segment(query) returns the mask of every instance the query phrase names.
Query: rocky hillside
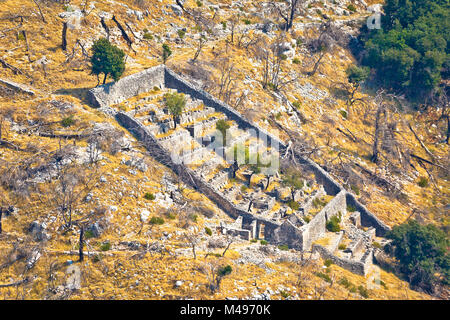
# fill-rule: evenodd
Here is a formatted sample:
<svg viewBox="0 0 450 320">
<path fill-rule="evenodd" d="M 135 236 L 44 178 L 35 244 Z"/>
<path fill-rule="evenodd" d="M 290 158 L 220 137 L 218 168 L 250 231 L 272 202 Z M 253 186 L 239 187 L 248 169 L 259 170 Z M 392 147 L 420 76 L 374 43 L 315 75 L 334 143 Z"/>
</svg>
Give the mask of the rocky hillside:
<svg viewBox="0 0 450 320">
<path fill-rule="evenodd" d="M 307 1 L 302 4 L 288 31 L 281 31 L 285 7 L 281 3 L 266 1 L 179 1 L 167 0 L 99 1 L 0 0 L 0 206 L 2 210 L 0 241 L 0 297 L 7 299 L 247 299 L 431 299 L 428 295 L 410 289 L 408 283 L 397 274 L 377 266 L 365 277 L 354 274 L 316 256 L 261 241 L 247 241 L 217 234 L 214 226 L 234 221 L 206 197 L 180 181 L 175 173 L 151 157 L 143 146 L 111 117 L 91 106 L 86 93 L 100 82 L 90 69 L 91 46 L 98 38 L 107 38 L 126 53 L 124 77 L 162 63 L 163 44 L 167 44 L 172 52 L 165 63 L 172 69 L 188 77 L 200 87 L 230 105 L 250 120 L 279 137 L 319 164 L 383 222 L 392 227 L 412 218 L 447 228 L 449 191 L 448 173 L 449 151 L 445 140 L 446 124 L 441 116 L 445 110 L 434 108 L 418 111 L 401 98 L 374 90 L 370 84 L 355 88 L 347 79 L 346 68 L 356 62 L 350 50 L 360 25 L 377 9 L 376 1 Z M 80 234 L 83 238 L 84 259 L 79 262 Z M 371 161 L 375 148 L 380 156 L 376 164 Z M 216 274 L 223 274 L 218 283 Z"/>
</svg>

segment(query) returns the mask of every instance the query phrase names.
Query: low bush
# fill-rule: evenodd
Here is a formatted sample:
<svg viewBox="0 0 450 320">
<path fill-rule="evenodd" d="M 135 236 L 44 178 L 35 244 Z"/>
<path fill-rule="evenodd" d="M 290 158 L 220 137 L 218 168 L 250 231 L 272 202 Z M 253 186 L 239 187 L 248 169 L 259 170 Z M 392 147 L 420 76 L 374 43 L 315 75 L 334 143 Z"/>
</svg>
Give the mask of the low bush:
<svg viewBox="0 0 450 320">
<path fill-rule="evenodd" d="M 155 225 L 160 225 L 164 224 L 164 219 L 160 217 L 152 217 L 150 220 L 150 224 Z"/>
</svg>

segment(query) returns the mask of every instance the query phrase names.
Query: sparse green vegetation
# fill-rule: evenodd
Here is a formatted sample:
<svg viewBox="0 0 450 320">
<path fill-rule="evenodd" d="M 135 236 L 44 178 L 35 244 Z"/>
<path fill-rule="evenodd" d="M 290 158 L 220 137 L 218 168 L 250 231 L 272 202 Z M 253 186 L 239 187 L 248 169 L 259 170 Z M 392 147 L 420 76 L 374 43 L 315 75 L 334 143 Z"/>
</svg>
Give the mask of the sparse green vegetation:
<svg viewBox="0 0 450 320">
<path fill-rule="evenodd" d="M 212 231 L 209 227 L 205 227 L 205 233 L 210 236 L 212 236 Z"/>
<path fill-rule="evenodd" d="M 356 8 L 353 4 L 349 4 L 347 7 L 348 10 L 352 12 L 356 12 Z"/>
<path fill-rule="evenodd" d="M 151 40 L 153 39 L 153 35 L 148 32 L 146 32 L 143 34 L 143 38 L 147 40 Z"/>
<path fill-rule="evenodd" d="M 178 35 L 180 39 L 183 39 L 184 38 L 186 33 L 183 29 L 179 29 L 177 32 Z"/>
<path fill-rule="evenodd" d="M 163 222 L 165 222 L 163 218 L 154 216 L 154 217 L 151 218 L 149 223 L 153 225 L 161 225 L 165 223 Z"/>
<path fill-rule="evenodd" d="M 363 297 L 367 299 L 369 296 L 369 291 L 363 286 L 361 285 L 357 287 L 359 294 Z"/>
<path fill-rule="evenodd" d="M 359 187 L 355 185 L 351 185 L 351 189 L 356 195 L 360 195 L 360 191 Z"/>
<path fill-rule="evenodd" d="M 285 251 L 290 249 L 289 248 L 288 245 L 282 244 L 284 245 L 280 245 L 279 244 L 278 249 Z"/>
<path fill-rule="evenodd" d="M 429 182 L 427 178 L 425 177 L 420 177 L 417 183 L 420 187 L 424 188 L 428 186 Z"/>
<path fill-rule="evenodd" d="M 72 126 L 75 122 L 74 117 L 73 119 L 73 115 L 71 115 L 61 120 L 61 126 L 65 128 Z"/>
<path fill-rule="evenodd" d="M 172 54 L 172 52 L 168 44 L 163 44 L 162 47 L 162 53 L 163 63 L 165 64 L 167 60 Z"/>
<path fill-rule="evenodd" d="M 316 272 L 315 275 L 321 278 L 327 282 L 331 283 L 331 279 L 329 275 L 325 273 L 320 272 Z"/>
<path fill-rule="evenodd" d="M 101 243 L 100 248 L 101 251 L 109 251 L 111 248 L 111 243 L 108 241 L 106 242 Z"/>
<path fill-rule="evenodd" d="M 331 232 L 339 232 L 341 229 L 339 224 L 341 220 L 338 216 L 333 216 L 327 221 L 326 226 L 327 230 Z"/>
<path fill-rule="evenodd" d="M 147 192 L 144 194 L 144 198 L 147 200 L 153 200 L 155 199 L 155 195 L 152 193 Z"/>
</svg>

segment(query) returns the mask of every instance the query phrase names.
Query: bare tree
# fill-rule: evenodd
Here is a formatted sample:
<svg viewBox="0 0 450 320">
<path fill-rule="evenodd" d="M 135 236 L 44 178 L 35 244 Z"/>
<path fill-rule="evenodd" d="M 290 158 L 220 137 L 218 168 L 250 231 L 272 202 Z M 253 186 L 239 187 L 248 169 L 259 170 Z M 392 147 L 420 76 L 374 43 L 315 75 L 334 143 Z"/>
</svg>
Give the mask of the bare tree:
<svg viewBox="0 0 450 320">
<path fill-rule="evenodd" d="M 286 0 L 284 1 L 272 1 L 270 2 L 272 6 L 272 7 L 284 21 L 283 28 L 286 32 L 287 31 L 291 28 L 292 28 L 294 19 L 297 17 L 300 11 L 300 5 L 301 1 L 299 0 Z"/>
</svg>

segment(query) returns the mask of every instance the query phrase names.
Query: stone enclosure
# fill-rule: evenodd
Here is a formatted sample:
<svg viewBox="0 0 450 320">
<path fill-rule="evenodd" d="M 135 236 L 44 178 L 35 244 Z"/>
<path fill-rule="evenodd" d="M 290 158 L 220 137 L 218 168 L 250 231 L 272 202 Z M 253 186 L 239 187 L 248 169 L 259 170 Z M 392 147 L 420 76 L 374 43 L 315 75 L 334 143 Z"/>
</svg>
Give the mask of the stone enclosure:
<svg viewBox="0 0 450 320">
<path fill-rule="evenodd" d="M 222 223 L 218 228 L 221 232 L 247 239 L 264 239 L 272 244 L 283 245 L 299 250 L 318 252 L 323 257 L 355 273 L 366 275 L 373 259 L 372 242 L 375 236 L 382 237 L 389 228 L 370 212 L 316 163 L 298 154 L 294 155 L 305 178 L 304 187 L 296 192 L 293 200 L 290 192 L 283 189 L 280 177 L 276 174 L 253 174 L 244 168 L 234 171 L 226 156 L 239 145 L 247 145 L 254 149 L 255 153 L 267 155 L 271 159 L 277 159 L 286 151 L 287 145 L 257 125 L 248 121 L 236 111 L 163 65 L 160 65 L 90 90 L 88 96 L 91 104 L 115 118 L 139 140 L 143 143 L 153 157 L 176 172 L 184 182 L 204 194 L 226 213 L 237 221 L 231 224 Z M 187 100 L 186 107 L 176 128 L 164 105 L 164 93 L 175 91 L 184 94 Z M 214 126 L 221 118 L 230 124 L 227 146 L 221 148 L 213 147 L 217 131 Z M 339 216 L 343 231 L 337 233 L 327 232 L 326 223 L 334 216 Z M 289 200 L 299 203 L 299 209 L 289 208 Z"/>
</svg>

